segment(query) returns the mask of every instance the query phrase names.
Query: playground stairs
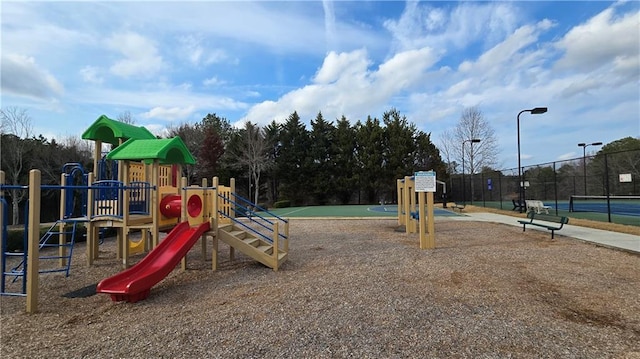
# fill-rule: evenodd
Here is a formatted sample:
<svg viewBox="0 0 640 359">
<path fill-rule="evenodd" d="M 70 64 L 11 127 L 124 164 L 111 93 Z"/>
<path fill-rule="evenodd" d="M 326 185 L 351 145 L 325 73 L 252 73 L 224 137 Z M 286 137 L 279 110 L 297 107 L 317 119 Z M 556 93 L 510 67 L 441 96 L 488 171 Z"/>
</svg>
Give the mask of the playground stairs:
<svg viewBox="0 0 640 359">
<path fill-rule="evenodd" d="M 288 254 L 284 249 L 276 247 L 270 238 L 259 233 L 242 227 L 236 224 L 226 224 L 220 226 L 218 231 L 219 239 L 230 246 L 268 267 L 276 270 L 288 259 Z"/>
<path fill-rule="evenodd" d="M 79 220 L 68 219 L 55 221 L 51 226 L 39 240 L 39 252 L 40 266 L 39 273 L 45 273 L 64 272 L 68 278 L 69 274 L 78 225 Z M 6 295 L 25 295 L 26 274 L 25 271 L 27 256 L 27 250 L 26 248 L 21 252 L 13 252 L 5 251 L 3 252 L 1 294 Z M 22 289 L 22 293 L 14 293 L 8 292 L 6 287 L 7 279 L 12 277 L 12 284 L 20 279 L 23 281 Z M 10 257 L 22 257 L 17 264 L 7 270 Z M 67 239 L 65 243 L 59 243 L 59 235 L 65 235 Z M 52 261 L 57 261 L 57 263 L 46 265 Z M 24 247 L 28 246 L 25 239 Z M 60 230 L 61 224 L 63 229 Z"/>
</svg>

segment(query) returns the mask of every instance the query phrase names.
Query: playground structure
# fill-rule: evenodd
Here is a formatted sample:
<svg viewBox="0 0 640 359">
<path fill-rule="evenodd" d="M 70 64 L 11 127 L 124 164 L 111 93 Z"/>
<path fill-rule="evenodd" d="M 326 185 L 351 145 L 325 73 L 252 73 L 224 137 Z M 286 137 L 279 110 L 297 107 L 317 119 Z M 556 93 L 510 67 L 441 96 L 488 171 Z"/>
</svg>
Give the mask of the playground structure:
<svg viewBox="0 0 640 359">
<path fill-rule="evenodd" d="M 39 227 L 35 234 L 38 239 L 35 245 L 38 250 L 57 248 L 57 254 L 50 253 L 40 256 L 38 260 L 52 264 L 45 267 L 39 266 L 39 273 L 65 272 L 65 276 L 69 276 L 71 261 L 79 223 L 87 222 L 85 216 L 76 216 L 74 209 L 75 195 L 73 188 L 86 186 L 88 175 L 78 163 L 69 163 L 63 166 L 60 185 L 50 185 L 40 186 L 40 189 L 60 190 L 60 217 L 47 230 L 43 236 L 39 237 Z M 8 252 L 7 247 L 8 232 L 7 228 L 8 222 L 8 205 L 0 190 L 0 201 L 2 205 L 0 219 L 0 226 L 2 230 L 3 246 L 0 265 L 2 272 L 0 287 L 2 295 L 21 295 L 26 293 L 28 260 L 27 250 Z M 27 235 L 35 219 L 32 213 L 32 209 L 39 212 L 40 200 L 25 203 L 25 221 L 23 229 L 24 234 L 22 244 L 24 250 L 32 243 Z M 30 186 L 10 185 L 5 185 L 5 173 L 0 170 L 0 185 L 3 190 L 30 190 Z M 12 283 L 21 280 L 21 292 L 6 292 L 7 278 L 13 278 Z M 9 267 L 8 258 L 19 258 L 18 262 Z M 86 205 L 79 210 L 84 213 Z"/>
<path fill-rule="evenodd" d="M 223 241 L 230 246 L 230 260 L 234 259 L 236 249 L 276 271 L 288 257 L 288 220 L 273 215 L 268 218 L 259 215 L 252 210 L 267 211 L 236 194 L 234 178 L 228 187 L 219 185 L 215 176 L 211 187 L 207 187 L 207 180 L 203 179 L 201 186 L 188 186 L 186 178 L 177 179 L 182 164 L 195 164 L 194 159 L 180 138 L 156 139 L 147 129 L 126 124 L 102 116 L 83 134 L 82 138 L 95 141 L 94 168 L 100 173 L 106 161 L 116 161 L 116 179 L 95 178 L 93 173 L 84 174 L 82 185 L 69 186 L 64 179 L 60 186 L 54 186 L 62 191 L 61 213 L 67 213 L 65 191 L 76 189 L 83 193 L 83 213 L 75 222 L 83 222 L 87 227 L 87 265 L 92 265 L 99 257 L 99 240 L 101 229 L 116 228 L 117 256 L 126 270 L 98 284 L 98 292 L 110 294 L 112 299 L 133 302 L 144 299 L 149 295 L 150 288 L 165 277 L 182 259 L 182 269 L 186 268 L 186 253 L 201 238 L 203 256 L 206 257 L 206 238 L 213 237 L 212 270 L 218 267 L 218 242 Z M 39 257 L 40 199 L 42 187 L 39 170 L 31 170 L 29 185 L 20 187 L 29 191 L 29 208 L 26 247 L 23 292 L 16 294 L 27 296 L 27 312 L 37 312 L 39 261 L 44 257 Z M 66 232 L 59 231 L 60 250 L 68 270 L 74 241 L 67 245 Z M 4 284 L 5 277 L 12 274 L 4 271 L 6 259 L 6 220 L 0 219 L 3 239 L 3 280 L 2 294 L 6 296 Z M 131 253 L 149 251 L 141 261 L 129 268 L 129 257 Z M 103 143 L 117 146 L 103 158 L 101 151 Z M 4 174 L 0 172 L 0 197 L 9 186 L 4 184 Z M 130 241 L 129 235 L 140 230 L 142 239 L 137 242 Z M 235 218 L 238 209 L 250 215 L 246 218 Z M 170 232 L 161 243 L 159 236 L 161 231 Z M 6 208 L 2 205 L 2 210 L 6 215 Z"/>
<path fill-rule="evenodd" d="M 433 186 L 426 188 L 420 184 L 416 191 L 416 176 L 405 176 L 404 179 L 397 179 L 398 217 L 398 225 L 405 225 L 405 232 L 409 234 L 419 232 L 420 245 L 420 249 L 431 249 L 435 248 L 434 198 L 435 186 L 435 173 L 433 173 Z M 419 172 L 415 175 L 423 174 Z"/>
</svg>

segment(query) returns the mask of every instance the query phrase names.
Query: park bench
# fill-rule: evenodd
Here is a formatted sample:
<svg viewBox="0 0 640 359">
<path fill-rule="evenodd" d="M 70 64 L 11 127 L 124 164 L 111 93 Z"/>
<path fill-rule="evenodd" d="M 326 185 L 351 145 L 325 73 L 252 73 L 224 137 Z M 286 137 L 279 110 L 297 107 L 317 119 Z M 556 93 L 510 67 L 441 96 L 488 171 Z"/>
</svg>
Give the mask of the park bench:
<svg viewBox="0 0 640 359">
<path fill-rule="evenodd" d="M 549 208 L 551 207 L 544 205 L 543 201 L 535 200 L 527 200 L 525 201 L 527 212 L 534 211 L 538 214 L 540 214 L 544 211 L 547 214 L 549 214 Z"/>
<path fill-rule="evenodd" d="M 520 202 L 519 200 L 517 201 L 514 199 L 512 199 L 513 207 L 512 211 L 523 209 L 525 209 L 525 205 Z"/>
<path fill-rule="evenodd" d="M 551 238 L 554 239 L 554 231 L 562 229 L 563 225 L 568 223 L 569 220 L 568 217 L 558 216 L 546 214 L 540 214 L 532 211 L 527 213 L 528 220 L 519 220 L 517 221 L 523 225 L 523 233 L 525 230 L 527 225 L 532 225 L 541 227 L 551 231 Z"/>
<path fill-rule="evenodd" d="M 461 213 L 463 209 L 464 209 L 466 205 L 464 204 L 459 204 L 455 203 L 450 207 L 453 208 L 455 211 L 456 209 Z"/>
</svg>

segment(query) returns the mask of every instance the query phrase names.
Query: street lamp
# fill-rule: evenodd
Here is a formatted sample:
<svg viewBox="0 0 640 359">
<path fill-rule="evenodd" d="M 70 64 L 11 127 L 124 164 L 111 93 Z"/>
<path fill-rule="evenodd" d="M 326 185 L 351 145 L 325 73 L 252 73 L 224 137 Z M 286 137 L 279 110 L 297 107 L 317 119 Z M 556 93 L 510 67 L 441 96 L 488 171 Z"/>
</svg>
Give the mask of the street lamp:
<svg viewBox="0 0 640 359">
<path fill-rule="evenodd" d="M 584 143 L 579 143 L 578 146 L 583 148 L 583 168 L 584 188 L 584 194 L 586 197 L 587 193 L 587 189 L 586 168 L 586 147 L 591 146 L 597 146 L 602 145 L 602 142 L 595 142 L 590 144 Z"/>
<path fill-rule="evenodd" d="M 463 204 L 467 205 L 466 204 L 466 203 L 465 183 L 464 178 L 465 169 L 464 160 L 464 146 L 467 142 L 471 143 L 471 149 L 473 145 L 473 143 L 478 143 L 482 140 L 478 139 L 467 139 L 469 140 L 464 140 L 462 143 L 462 180 Z"/>
<path fill-rule="evenodd" d="M 517 116 L 517 139 L 518 161 L 518 169 L 519 191 L 519 209 L 520 213 L 522 213 L 524 201 L 524 197 L 523 186 L 524 186 L 522 178 L 521 160 L 520 149 L 520 125 L 519 123 L 520 119 L 520 115 L 525 112 L 529 112 L 532 114 L 542 114 L 547 112 L 547 107 L 537 107 L 532 109 L 520 111 Z"/>
</svg>

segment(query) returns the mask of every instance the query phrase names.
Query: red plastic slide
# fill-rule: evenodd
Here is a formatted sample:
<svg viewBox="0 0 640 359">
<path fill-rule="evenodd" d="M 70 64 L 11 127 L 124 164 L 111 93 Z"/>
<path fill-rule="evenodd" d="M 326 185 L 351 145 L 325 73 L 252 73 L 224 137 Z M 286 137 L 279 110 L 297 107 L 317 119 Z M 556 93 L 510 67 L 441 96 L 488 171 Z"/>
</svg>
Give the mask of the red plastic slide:
<svg viewBox="0 0 640 359">
<path fill-rule="evenodd" d="M 113 301 L 125 301 L 133 303 L 147 298 L 152 287 L 166 277 L 175 267 L 202 235 L 205 232 L 209 230 L 209 223 L 205 222 L 197 227 L 190 227 L 189 222 L 182 222 L 177 225 L 158 246 L 151 251 L 139 262 L 133 266 L 111 277 L 102 280 L 98 285 L 96 292 L 110 294 Z"/>
</svg>

